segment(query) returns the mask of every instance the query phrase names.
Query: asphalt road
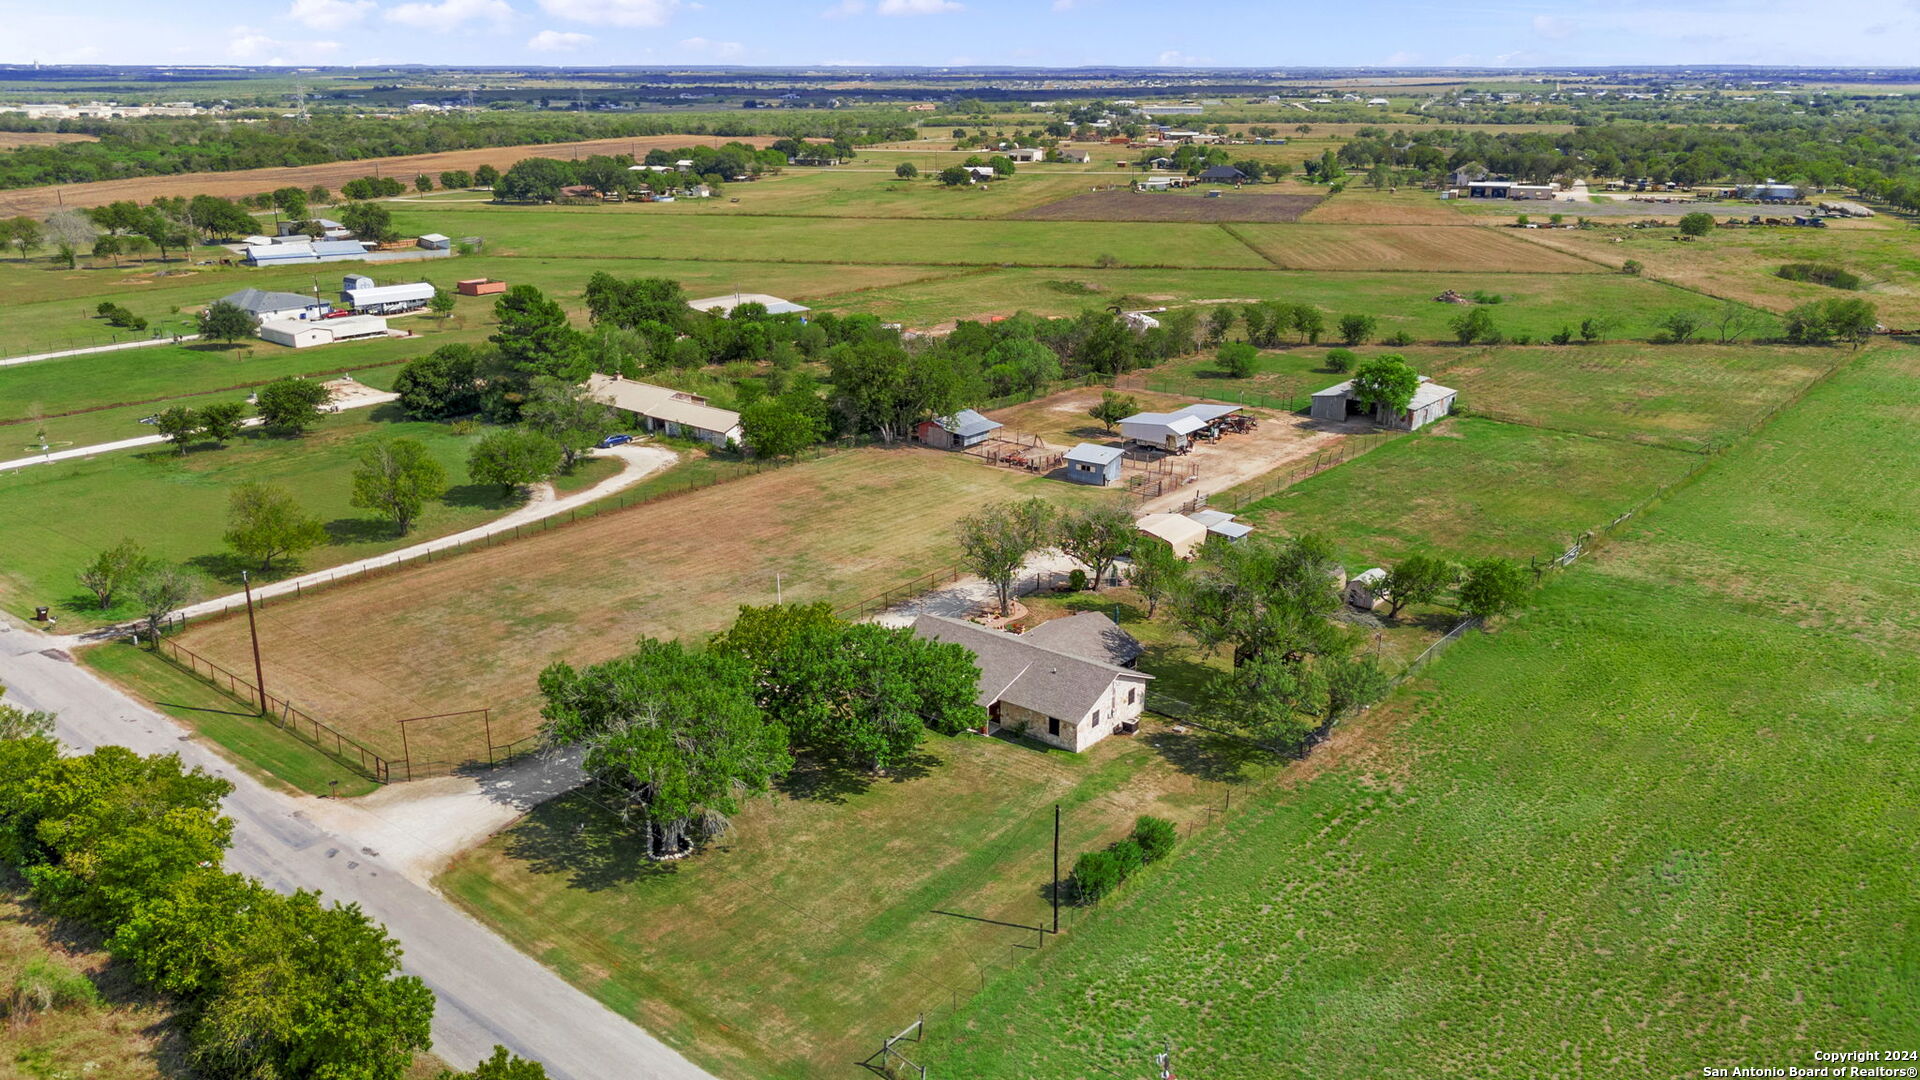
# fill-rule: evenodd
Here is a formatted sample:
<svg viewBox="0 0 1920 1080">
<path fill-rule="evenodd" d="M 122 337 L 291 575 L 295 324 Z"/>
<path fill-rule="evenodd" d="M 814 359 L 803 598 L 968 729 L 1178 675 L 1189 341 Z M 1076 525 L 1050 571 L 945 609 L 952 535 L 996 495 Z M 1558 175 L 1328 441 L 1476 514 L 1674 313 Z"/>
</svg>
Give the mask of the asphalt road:
<svg viewBox="0 0 1920 1080">
<path fill-rule="evenodd" d="M 419 976 L 438 995 L 433 1030 L 434 1051 L 453 1065 L 466 1069 L 500 1043 L 521 1056 L 540 1060 L 557 1080 L 713 1080 L 709 1075 L 649 1034 L 570 985 L 447 902 L 384 864 L 378 851 L 341 832 L 321 827 L 301 806 L 316 801 L 271 791 L 189 736 L 183 727 L 90 675 L 33 630 L 0 624 L 0 676 L 10 704 L 57 713 L 59 739 L 79 751 L 115 743 L 143 753 L 178 752 L 184 761 L 230 780 L 235 786 L 223 809 L 237 822 L 226 868 L 257 877 L 275 890 L 317 889 L 331 899 L 358 904 L 402 943 L 406 972 Z"/>
</svg>

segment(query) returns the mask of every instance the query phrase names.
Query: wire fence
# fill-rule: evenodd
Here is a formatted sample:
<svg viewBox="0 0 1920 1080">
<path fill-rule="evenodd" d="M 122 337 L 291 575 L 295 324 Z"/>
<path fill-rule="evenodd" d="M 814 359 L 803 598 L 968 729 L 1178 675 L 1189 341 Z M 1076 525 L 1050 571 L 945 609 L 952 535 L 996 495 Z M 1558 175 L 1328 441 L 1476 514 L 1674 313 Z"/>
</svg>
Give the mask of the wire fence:
<svg viewBox="0 0 1920 1080">
<path fill-rule="evenodd" d="M 1296 460 L 1255 479 L 1207 497 L 1210 506 L 1236 513 L 1261 500 L 1272 496 L 1316 474 L 1353 460 L 1407 434 L 1402 431 L 1376 431 L 1343 436 L 1310 457 Z"/>
<path fill-rule="evenodd" d="M 37 423 L 42 421 L 131 407 L 179 400 L 183 397 L 200 397 L 239 390 L 250 390 L 279 380 L 275 379 L 261 379 L 197 391 L 188 394 L 121 401 L 50 413 L 0 420 L 0 427 Z M 299 378 L 322 378 L 407 364 L 408 358 L 382 362 L 361 364 L 300 374 Z"/>
</svg>

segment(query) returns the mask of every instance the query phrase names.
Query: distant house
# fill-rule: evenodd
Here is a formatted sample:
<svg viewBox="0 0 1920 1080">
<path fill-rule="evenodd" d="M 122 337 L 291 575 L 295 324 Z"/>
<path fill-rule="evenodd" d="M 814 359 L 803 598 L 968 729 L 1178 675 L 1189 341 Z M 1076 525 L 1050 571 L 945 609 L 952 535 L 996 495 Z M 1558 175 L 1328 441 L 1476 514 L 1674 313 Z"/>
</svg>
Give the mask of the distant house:
<svg viewBox="0 0 1920 1080">
<path fill-rule="evenodd" d="M 1379 406 L 1371 409 L 1355 397 L 1351 379 L 1327 388 L 1312 395 L 1309 415 L 1316 419 L 1338 422 L 1349 420 L 1358 415 L 1371 415 L 1375 422 L 1387 427 L 1414 431 L 1449 414 L 1457 397 L 1457 391 L 1432 382 L 1427 376 L 1421 376 L 1413 398 L 1405 411 L 1397 415 L 1388 415 Z"/>
<path fill-rule="evenodd" d="M 632 415 L 645 431 L 701 441 L 720 448 L 743 442 L 743 431 L 738 413 L 709 405 L 705 397 L 655 385 L 624 379 L 616 375 L 595 374 L 588 380 L 587 389 L 591 397 L 615 409 Z"/>
<path fill-rule="evenodd" d="M 957 450 L 974 446 L 986 441 L 995 432 L 1004 426 L 971 409 L 963 409 L 949 416 L 923 421 L 915 427 L 912 436 L 914 440 L 932 447 Z"/>
<path fill-rule="evenodd" d="M 1074 482 L 1098 486 L 1107 486 L 1121 481 L 1124 453 L 1122 448 L 1081 442 L 1064 455 L 1067 479 Z"/>
<path fill-rule="evenodd" d="M 1474 182 L 1489 179 L 1490 173 L 1484 166 L 1477 163 L 1470 163 L 1456 169 L 1450 174 L 1449 181 L 1450 187 L 1463 188 Z"/>
<path fill-rule="evenodd" d="M 1161 170 L 1167 170 L 1173 168 L 1174 163 L 1172 159 L 1164 156 L 1150 159 L 1148 165 L 1150 169 Z"/>
<path fill-rule="evenodd" d="M 507 289 L 507 282 L 482 278 L 461 280 L 456 283 L 457 292 L 462 295 L 476 296 L 498 294 L 504 293 Z"/>
<path fill-rule="evenodd" d="M 442 234 L 429 233 L 420 235 L 416 240 L 417 246 L 424 249 L 433 250 L 450 250 L 452 243 L 450 238 Z"/>
<path fill-rule="evenodd" d="M 763 305 L 769 315 L 790 314 L 804 314 L 811 309 L 769 294 L 753 293 L 735 293 L 730 295 L 690 300 L 687 305 L 695 311 L 710 312 L 717 309 L 721 315 L 729 315 L 736 306 L 745 303 L 757 303 Z"/>
<path fill-rule="evenodd" d="M 1387 107 L 1390 103 L 1389 99 L 1382 97 L 1375 97 L 1369 99 L 1366 103 L 1368 107 Z"/>
<path fill-rule="evenodd" d="M 306 295 L 246 288 L 220 298 L 220 302 L 232 304 L 261 321 L 277 319 L 317 319 L 331 312 L 332 306 L 330 302 Z"/>
<path fill-rule="evenodd" d="M 1208 528 L 1186 516 L 1169 513 L 1157 513 L 1144 516 L 1136 522 L 1136 528 L 1142 533 L 1167 544 L 1176 556 L 1183 559 L 1190 559 L 1196 553 L 1209 536 Z"/>
<path fill-rule="evenodd" d="M 324 218 L 314 218 L 307 221 L 293 220 L 283 220 L 277 223 L 276 236 L 290 238 L 308 238 L 305 226 L 314 225 L 320 227 L 322 239 L 343 239 L 352 237 L 351 231 L 346 229 L 340 222 Z"/>
<path fill-rule="evenodd" d="M 1170 412 L 1142 412 L 1122 419 L 1118 423 L 1121 432 L 1129 442 L 1177 452 L 1187 447 L 1195 433 L 1218 425 L 1220 420 L 1241 410 L 1239 406 L 1203 403 L 1195 403 Z"/>
<path fill-rule="evenodd" d="M 322 240 L 299 242 L 288 242 L 246 246 L 242 260 L 249 265 L 260 266 L 334 261 L 365 258 L 368 246 L 360 240 Z"/>
<path fill-rule="evenodd" d="M 1038 148 L 1028 148 L 1020 147 L 1006 151 L 1005 155 L 1012 161 L 1019 163 L 1030 163 L 1043 161 L 1046 152 Z"/>
<path fill-rule="evenodd" d="M 1068 149 L 1061 148 L 1054 151 L 1060 161 L 1067 163 L 1090 163 L 1091 159 L 1090 153 L 1084 150 Z"/>
<path fill-rule="evenodd" d="M 988 732 L 1005 729 L 1075 753 L 1084 750 L 1118 730 L 1132 730 L 1143 710 L 1149 675 L 1108 662 L 1110 644 L 1095 640 L 1091 657 L 1075 650 L 1087 647 L 1090 626 L 1052 632 L 1038 640 L 943 616 L 921 615 L 913 625 L 913 633 L 924 639 L 959 644 L 971 651 L 980 670 L 975 701 L 988 712 Z"/>
<path fill-rule="evenodd" d="M 262 321 L 257 334 L 262 340 L 298 349 L 347 341 L 389 336 L 390 332 L 385 319 L 373 316 L 348 316 L 325 320 L 292 318 Z"/>
<path fill-rule="evenodd" d="M 435 288 L 431 283 L 421 282 L 377 286 L 372 278 L 361 274 L 349 274 L 344 277 L 340 298 L 342 304 L 357 314 L 390 315 L 420 310 L 426 307 L 434 296 Z"/>
<path fill-rule="evenodd" d="M 988 166 L 964 166 L 965 170 L 968 174 L 970 182 L 987 182 L 995 179 L 995 168 Z"/>
<path fill-rule="evenodd" d="M 1200 182 L 1213 183 L 1225 183 L 1238 184 L 1246 182 L 1248 178 L 1244 172 L 1230 165 L 1218 165 L 1207 168 L 1197 175 Z"/>
</svg>

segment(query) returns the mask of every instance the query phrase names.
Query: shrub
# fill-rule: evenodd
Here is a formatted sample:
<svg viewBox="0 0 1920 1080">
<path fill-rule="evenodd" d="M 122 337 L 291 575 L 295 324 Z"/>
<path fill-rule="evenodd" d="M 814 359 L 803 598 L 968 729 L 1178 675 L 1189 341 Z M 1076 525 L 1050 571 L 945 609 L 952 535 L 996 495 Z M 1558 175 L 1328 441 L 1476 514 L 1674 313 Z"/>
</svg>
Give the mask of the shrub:
<svg viewBox="0 0 1920 1080">
<path fill-rule="evenodd" d="M 1081 854 L 1076 861 L 1072 873 L 1075 896 L 1084 904 L 1096 901 L 1108 893 L 1120 883 L 1123 877 L 1119 863 L 1111 851 L 1101 850 Z"/>
<path fill-rule="evenodd" d="M 1246 378 L 1253 373 L 1259 351 L 1251 344 L 1244 342 L 1228 342 L 1221 345 L 1217 352 L 1217 358 L 1222 370 L 1234 378 Z"/>
<path fill-rule="evenodd" d="M 1475 304 L 1490 305 L 1496 305 L 1502 303 L 1504 299 L 1502 295 L 1488 292 L 1483 290 L 1477 290 L 1470 295 Z"/>
<path fill-rule="evenodd" d="M 1789 263 L 1778 268 L 1776 276 L 1788 280 L 1811 283 L 1844 290 L 1860 290 L 1864 283 L 1858 275 L 1834 265 L 1817 263 Z"/>
<path fill-rule="evenodd" d="M 1458 599 L 1461 608 L 1471 615 L 1486 618 L 1503 614 L 1518 606 L 1526 597 L 1529 587 L 1525 570 L 1516 563 L 1501 558 L 1489 558 L 1468 564 L 1465 580 L 1459 588 Z"/>
<path fill-rule="evenodd" d="M 1131 839 L 1139 848 L 1145 863 L 1153 863 L 1170 854 L 1176 843 L 1176 833 L 1174 825 L 1167 820 L 1143 814 L 1136 821 Z"/>
<path fill-rule="evenodd" d="M 1531 335 L 1522 333 L 1515 333 L 1507 339 L 1509 343 L 1518 346 L 1531 345 L 1533 340 Z"/>
<path fill-rule="evenodd" d="M 1570 344 L 1576 334 L 1571 327 L 1564 326 L 1558 331 L 1550 336 L 1551 344 L 1564 346 Z"/>
<path fill-rule="evenodd" d="M 1624 262 L 1622 268 L 1622 272 L 1631 276 L 1640 276 L 1645 268 L 1639 260 L 1629 259 Z"/>
<path fill-rule="evenodd" d="M 1385 345 L 1396 347 L 1404 347 L 1413 345 L 1415 341 L 1411 334 L 1404 330 L 1398 330 L 1382 340 Z"/>
<path fill-rule="evenodd" d="M 45 957 L 37 957 L 27 963 L 10 988 L 9 1012 L 18 1024 L 30 1022 L 34 1015 L 72 1006 L 90 1009 L 101 1005 L 101 996 L 95 984 L 85 975 Z"/>
<path fill-rule="evenodd" d="M 1079 568 L 1073 568 L 1068 577 L 1068 590 L 1074 592 L 1085 591 L 1088 587 L 1089 580 L 1086 572 Z"/>
<path fill-rule="evenodd" d="M 1116 842 L 1108 848 L 1108 852 L 1115 861 L 1120 870 L 1122 881 L 1143 867 L 1146 861 L 1141 847 L 1135 840 L 1128 838 Z"/>
<path fill-rule="evenodd" d="M 1335 373 L 1344 373 L 1352 370 L 1358 359 L 1357 354 L 1350 350 L 1341 348 L 1337 348 L 1329 351 L 1326 358 L 1326 368 Z"/>
</svg>

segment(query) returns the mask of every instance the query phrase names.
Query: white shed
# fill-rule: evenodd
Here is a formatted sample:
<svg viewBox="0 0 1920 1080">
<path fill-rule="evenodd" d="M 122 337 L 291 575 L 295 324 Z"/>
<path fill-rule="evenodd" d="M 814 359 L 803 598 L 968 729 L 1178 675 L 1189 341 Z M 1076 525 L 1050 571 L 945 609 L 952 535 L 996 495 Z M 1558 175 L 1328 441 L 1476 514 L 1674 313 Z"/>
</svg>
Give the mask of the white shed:
<svg viewBox="0 0 1920 1080">
<path fill-rule="evenodd" d="M 1385 569 L 1376 567 L 1354 576 L 1345 584 L 1344 599 L 1349 605 L 1364 611 L 1371 611 L 1385 604 L 1385 594 L 1382 587 L 1388 575 Z"/>
</svg>

